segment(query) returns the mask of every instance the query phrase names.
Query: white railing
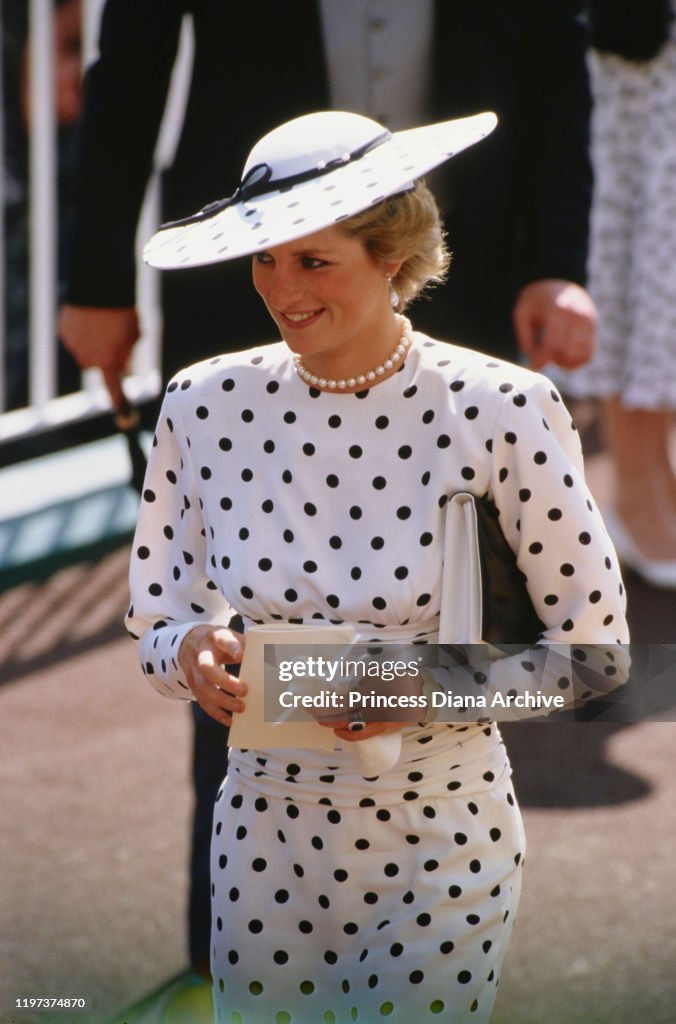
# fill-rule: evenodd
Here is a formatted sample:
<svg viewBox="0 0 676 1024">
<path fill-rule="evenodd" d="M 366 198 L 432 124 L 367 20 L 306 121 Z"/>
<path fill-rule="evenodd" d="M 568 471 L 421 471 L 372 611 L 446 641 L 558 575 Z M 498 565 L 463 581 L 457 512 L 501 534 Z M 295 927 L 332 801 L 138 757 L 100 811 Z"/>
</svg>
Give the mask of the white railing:
<svg viewBox="0 0 676 1024">
<path fill-rule="evenodd" d="M 5 388 L 4 287 L 0 284 L 0 442 L 14 440 L 100 414 L 110 408 L 110 402 L 98 370 L 84 371 L 80 391 L 64 396 L 57 395 L 57 202 L 56 115 L 54 98 L 54 13 L 52 0 L 27 0 L 29 7 L 30 87 L 31 129 L 29 147 L 29 223 L 28 406 L 3 412 Z M 144 333 L 136 347 L 126 389 L 131 400 L 137 402 L 155 396 L 160 388 L 159 355 L 160 320 L 157 276 L 139 263 L 138 301 Z M 155 160 L 158 169 L 170 162 L 181 121 L 192 60 L 192 39 L 189 22 L 186 22 Z M 83 67 L 95 57 L 100 13 L 104 0 L 82 0 L 83 34 Z M 150 186 L 138 232 L 139 239 L 148 238 L 158 220 L 159 192 L 156 175 Z M 5 280 L 6 247 L 0 231 L 0 283 Z M 0 181 L 0 201 L 4 197 Z"/>
</svg>

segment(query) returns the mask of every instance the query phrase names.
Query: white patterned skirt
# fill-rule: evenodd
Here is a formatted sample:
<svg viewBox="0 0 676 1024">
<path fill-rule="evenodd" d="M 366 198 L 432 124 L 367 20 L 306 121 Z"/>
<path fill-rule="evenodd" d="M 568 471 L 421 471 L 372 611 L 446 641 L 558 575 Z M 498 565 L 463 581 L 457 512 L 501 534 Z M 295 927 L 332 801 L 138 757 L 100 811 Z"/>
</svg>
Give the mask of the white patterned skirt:
<svg viewBox="0 0 676 1024">
<path fill-rule="evenodd" d="M 599 311 L 599 347 L 592 362 L 573 373 L 556 372 L 555 378 L 560 387 L 572 397 L 619 397 L 625 406 L 647 409 L 676 409 L 676 20 L 668 44 L 653 61 L 635 63 L 610 54 L 593 54 L 591 65 L 595 105 L 592 123 L 592 153 L 595 181 L 590 243 L 589 288 Z"/>
<path fill-rule="evenodd" d="M 212 851 L 212 966 L 217 1024 L 373 1024 L 377 1022 L 479 1024 L 489 1019 L 519 897 L 525 837 L 514 797 L 507 758 L 496 727 L 436 725 L 405 730 L 402 759 L 393 770 L 372 781 L 358 775 L 350 754 L 303 751 L 233 751 L 230 772 L 216 805 Z"/>
</svg>

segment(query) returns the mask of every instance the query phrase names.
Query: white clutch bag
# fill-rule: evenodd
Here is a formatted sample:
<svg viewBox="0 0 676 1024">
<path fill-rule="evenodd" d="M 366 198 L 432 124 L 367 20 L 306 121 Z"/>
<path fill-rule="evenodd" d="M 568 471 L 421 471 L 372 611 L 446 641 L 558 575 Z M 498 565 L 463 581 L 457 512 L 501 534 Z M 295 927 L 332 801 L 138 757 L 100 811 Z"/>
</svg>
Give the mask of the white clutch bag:
<svg viewBox="0 0 676 1024">
<path fill-rule="evenodd" d="M 449 498 L 447 505 L 440 613 L 440 644 L 490 644 L 497 648 L 528 648 L 546 628 L 534 609 L 523 574 L 518 567 L 514 553 L 503 535 L 496 506 L 487 497 L 477 497 L 467 492 L 458 492 Z"/>
<path fill-rule="evenodd" d="M 447 503 L 440 610 L 439 644 L 478 644 L 482 642 L 483 592 L 477 511 L 474 496 L 467 492 L 458 492 L 450 497 Z"/>
</svg>

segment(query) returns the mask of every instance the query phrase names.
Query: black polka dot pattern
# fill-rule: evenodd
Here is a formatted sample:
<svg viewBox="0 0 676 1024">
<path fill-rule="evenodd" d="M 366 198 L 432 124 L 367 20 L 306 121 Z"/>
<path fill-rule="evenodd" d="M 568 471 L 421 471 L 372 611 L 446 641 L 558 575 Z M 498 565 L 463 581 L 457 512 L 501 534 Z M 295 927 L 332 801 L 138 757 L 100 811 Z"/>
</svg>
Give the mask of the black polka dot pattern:
<svg viewBox="0 0 676 1024">
<path fill-rule="evenodd" d="M 493 499 L 550 641 L 613 644 L 627 639 L 618 563 L 581 473 L 579 441 L 563 403 L 543 378 L 511 365 L 418 336 L 402 370 L 359 396 L 311 392 L 297 376 L 283 344 L 222 357 L 180 373 L 169 387 L 151 456 L 132 556 L 129 631 L 140 639 L 141 662 L 151 685 L 178 699 L 191 696 L 176 659 L 183 635 L 199 621 L 227 621 L 235 608 L 247 622 L 355 622 L 367 638 L 404 627 L 409 635 L 432 636 L 439 608 L 443 525 L 447 495 L 464 489 Z M 217 1020 L 230 1023 L 251 1017 L 295 1024 L 335 1020 L 487 1020 L 516 907 L 523 838 L 498 729 L 489 725 L 438 722 L 404 730 L 400 764 L 372 782 L 359 775 L 353 751 L 233 751 L 229 775 L 216 808 L 214 848 L 214 956 Z M 544 650 L 508 660 L 509 688 L 529 687 Z M 558 671 L 553 686 L 565 694 L 565 674 Z"/>
<path fill-rule="evenodd" d="M 411 812 L 390 783 L 383 796 L 378 787 L 349 807 L 341 796 L 339 768 L 322 782 L 316 772 L 326 755 L 311 755 L 296 775 L 303 788 L 297 803 L 256 795 L 273 790 L 289 767 L 283 753 L 268 752 L 262 774 L 254 783 L 252 760 L 234 751 L 231 772 L 216 805 L 212 861 L 214 909 L 213 961 L 217 1021 L 245 1020 L 254 1010 L 264 1019 L 300 1022 L 339 1020 L 346 1004 L 370 1022 L 415 1013 L 425 1022 L 443 1018 L 488 1021 L 519 895 L 523 834 L 508 775 L 497 785 L 469 799 L 425 796 Z M 417 757 L 408 763 L 407 781 L 426 791 L 431 764 Z M 233 857 L 221 854 L 232 834 L 242 835 Z M 240 898 L 255 885 L 259 900 Z"/>
</svg>

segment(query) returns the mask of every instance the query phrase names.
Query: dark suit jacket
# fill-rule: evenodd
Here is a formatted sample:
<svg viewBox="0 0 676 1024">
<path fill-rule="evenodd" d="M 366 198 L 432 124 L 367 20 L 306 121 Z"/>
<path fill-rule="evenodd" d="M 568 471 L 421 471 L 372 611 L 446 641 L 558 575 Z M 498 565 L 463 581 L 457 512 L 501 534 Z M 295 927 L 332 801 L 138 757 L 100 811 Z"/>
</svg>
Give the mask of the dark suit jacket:
<svg viewBox="0 0 676 1024">
<path fill-rule="evenodd" d="M 435 120 L 494 109 L 500 125 L 489 139 L 453 160 L 439 175 L 454 263 L 448 285 L 439 290 L 433 303 L 419 303 L 412 313 L 415 325 L 495 351 L 510 351 L 509 315 L 517 286 L 545 276 L 584 282 L 591 180 L 588 156 L 589 91 L 585 63 L 586 33 L 578 0 L 436 0 L 435 61 L 431 70 Z M 68 301 L 84 305 L 134 305 L 133 242 L 184 13 L 193 15 L 195 62 L 185 121 L 173 167 L 166 176 L 165 213 L 167 219 L 183 216 L 234 190 L 250 147 L 263 133 L 289 117 L 329 105 L 318 9 L 315 0 L 261 0 L 256 6 L 232 0 L 106 0 L 101 28 L 100 57 L 87 74 L 82 125 L 79 218 L 73 241 Z M 165 371 L 204 355 L 271 335 L 267 315 L 248 284 L 247 260 L 164 275 Z"/>
</svg>

